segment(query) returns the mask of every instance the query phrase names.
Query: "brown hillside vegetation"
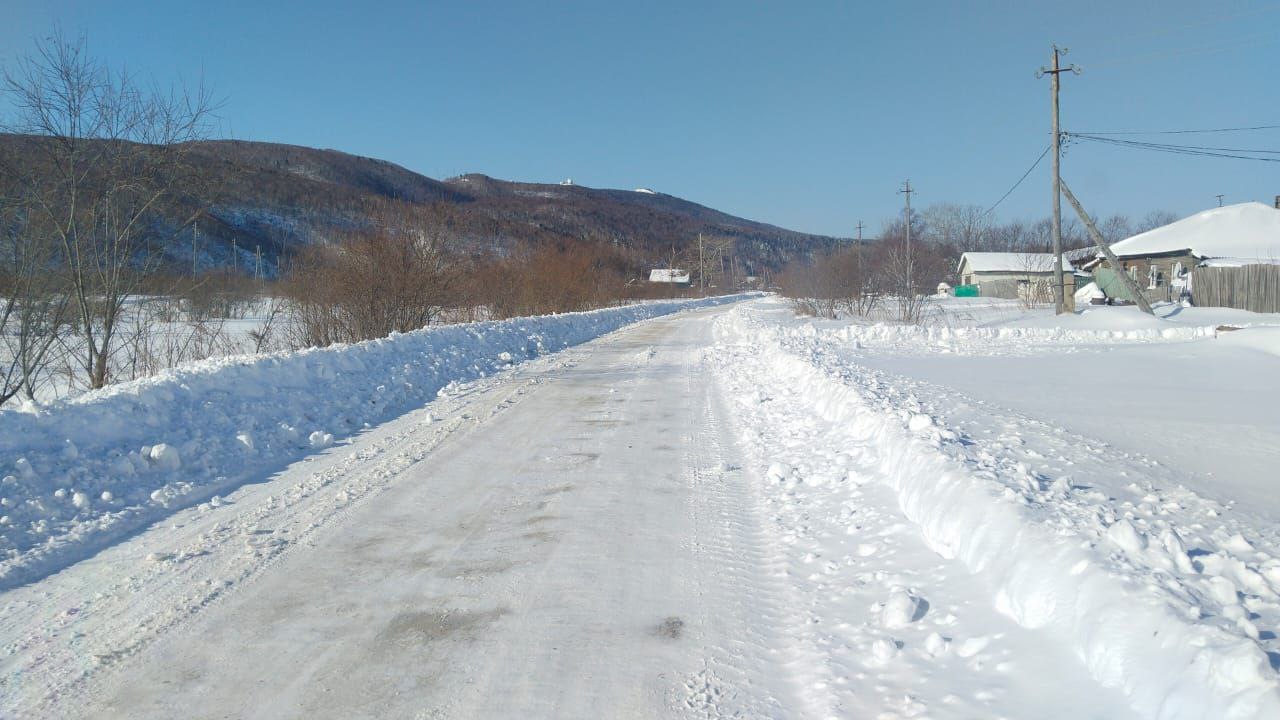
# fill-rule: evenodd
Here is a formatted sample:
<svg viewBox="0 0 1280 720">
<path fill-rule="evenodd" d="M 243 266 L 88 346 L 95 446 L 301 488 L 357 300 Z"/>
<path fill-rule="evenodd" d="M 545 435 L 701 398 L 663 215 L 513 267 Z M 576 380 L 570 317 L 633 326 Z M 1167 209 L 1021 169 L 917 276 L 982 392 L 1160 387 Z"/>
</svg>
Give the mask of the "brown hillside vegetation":
<svg viewBox="0 0 1280 720">
<path fill-rule="evenodd" d="M 271 275 L 308 246 L 335 242 L 353 231 L 371 230 L 386 204 L 419 205 L 441 203 L 452 205 L 450 245 L 477 253 L 509 253 L 529 245 L 579 243 L 606 244 L 626 250 L 644 264 L 658 264 L 695 246 L 698 234 L 732 239 L 742 274 L 759 274 L 832 247 L 834 238 L 800 233 L 736 217 L 666 194 L 501 181 L 477 173 L 439 182 L 389 162 L 334 151 L 270 143 L 220 140 L 192 143 L 184 152 L 190 174 L 200 180 L 169 199 L 154 223 L 151 240 L 161 245 L 166 264 L 179 271 L 191 268 L 193 251 L 200 271 L 224 267 L 251 274 L 260 250 L 265 274 Z M 36 137 L 0 134 L 0 154 L 15 166 L 31 168 Z M 9 191 L 16 174 L 0 177 L 0 195 Z M 195 212 L 200 218 L 194 225 L 187 221 Z"/>
</svg>

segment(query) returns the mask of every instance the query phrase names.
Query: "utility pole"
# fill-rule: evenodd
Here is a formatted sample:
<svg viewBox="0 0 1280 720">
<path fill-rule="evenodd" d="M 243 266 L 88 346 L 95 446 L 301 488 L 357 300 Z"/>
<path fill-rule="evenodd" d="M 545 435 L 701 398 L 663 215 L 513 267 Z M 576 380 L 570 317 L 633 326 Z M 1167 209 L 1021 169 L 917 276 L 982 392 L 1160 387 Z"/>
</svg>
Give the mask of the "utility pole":
<svg viewBox="0 0 1280 720">
<path fill-rule="evenodd" d="M 238 273 L 238 251 L 237 242 L 234 237 L 232 240 L 233 252 L 232 250 L 233 268 L 233 275 Z"/>
<path fill-rule="evenodd" d="M 699 280 L 700 294 L 705 296 L 705 291 L 704 272 L 705 268 L 704 264 L 703 245 L 703 236 L 699 232 L 698 239 L 699 263 Z"/>
<path fill-rule="evenodd" d="M 1054 259 L 1054 282 L 1055 314 L 1063 314 L 1065 310 L 1061 233 L 1061 186 L 1060 173 L 1061 135 L 1059 127 L 1059 102 L 1060 74 L 1064 72 L 1080 73 L 1080 69 L 1073 65 L 1060 68 L 1059 57 L 1068 53 L 1066 48 L 1058 48 L 1055 43 L 1052 47 L 1052 68 L 1041 68 L 1037 73 L 1037 78 L 1047 74 L 1051 75 L 1052 135 L 1052 151 L 1053 191 L 1052 198 L 1053 226 L 1052 235 Z"/>
<path fill-rule="evenodd" d="M 904 187 L 897 192 L 905 195 L 905 217 L 906 239 L 906 265 L 905 269 L 906 281 L 906 290 L 903 298 L 913 298 L 913 267 L 911 249 L 911 209 L 910 198 L 914 191 L 910 185 L 909 178 L 904 183 Z"/>
<path fill-rule="evenodd" d="M 196 277 L 197 273 L 198 247 L 198 221 L 197 219 L 193 225 L 192 256 L 192 278 Z"/>
<path fill-rule="evenodd" d="M 255 245 L 255 277 L 257 281 L 262 282 L 261 262 L 262 258 L 260 245 Z"/>
<path fill-rule="evenodd" d="M 1223 206 L 1223 202 L 1224 194 L 1219 194 L 1216 196 L 1218 201 L 1218 206 L 1221 207 Z"/>
<path fill-rule="evenodd" d="M 858 292 L 859 300 L 861 297 L 865 283 L 863 274 L 862 253 L 863 236 L 862 232 L 864 227 L 863 223 L 860 219 L 857 225 L 857 242 L 855 256 L 857 274 Z"/>
</svg>

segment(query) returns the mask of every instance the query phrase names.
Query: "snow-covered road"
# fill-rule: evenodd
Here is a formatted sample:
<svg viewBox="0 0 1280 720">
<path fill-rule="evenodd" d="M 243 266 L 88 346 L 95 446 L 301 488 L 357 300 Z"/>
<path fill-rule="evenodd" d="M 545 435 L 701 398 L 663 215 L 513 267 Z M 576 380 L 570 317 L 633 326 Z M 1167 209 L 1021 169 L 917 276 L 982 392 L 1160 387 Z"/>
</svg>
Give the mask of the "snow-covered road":
<svg viewBox="0 0 1280 720">
<path fill-rule="evenodd" d="M 756 308 L 705 308 L 640 322 L 602 338 L 454 388 L 430 403 L 218 499 L 186 509 L 47 578 L 0 593 L 0 717 L 756 718 L 1033 717 L 1042 718 L 1253 717 L 1277 707 L 1275 673 L 1254 641 L 1274 640 L 1273 571 L 1256 536 L 1212 545 L 1208 516 L 1196 515 L 1197 563 L 1147 537 L 1165 518 L 1175 539 L 1183 508 L 1200 513 L 1199 500 L 1184 492 L 1147 501 L 1164 509 L 1126 520 L 1117 547 L 1102 546 L 1120 525 L 1114 498 L 1036 474 L 1026 449 L 953 433 L 923 411 L 922 401 L 887 391 L 880 375 L 833 369 L 821 348 L 775 335 Z M 1048 426 L 1028 428 L 1029 448 L 1062 434 Z M 1200 602 L 1198 572 L 1222 601 Z M 1142 463 L 1130 461 L 1125 483 L 1144 483 Z M 960 452 L 982 453 L 982 465 L 965 466 Z M 1187 618 L 1168 615 L 1179 601 Z"/>
<path fill-rule="evenodd" d="M 311 462 L 299 463 L 266 484 L 245 487 L 211 510 L 193 509 L 57 576 L 8 593 L 3 631 L 22 648 L 6 660 L 7 710 L 25 714 L 97 717 L 619 717 L 659 717 L 678 711 L 763 716 L 803 707 L 804 698 L 788 680 L 785 642 L 775 635 L 790 604 L 761 538 L 751 487 L 722 424 L 723 411 L 700 360 L 712 314 L 705 311 L 640 324 L 594 343 L 535 362 L 392 422 Z M 306 491 L 325 475 L 338 481 Z M 351 506 L 344 494 L 368 498 Z M 338 506 L 341 518 L 323 518 Z"/>
</svg>

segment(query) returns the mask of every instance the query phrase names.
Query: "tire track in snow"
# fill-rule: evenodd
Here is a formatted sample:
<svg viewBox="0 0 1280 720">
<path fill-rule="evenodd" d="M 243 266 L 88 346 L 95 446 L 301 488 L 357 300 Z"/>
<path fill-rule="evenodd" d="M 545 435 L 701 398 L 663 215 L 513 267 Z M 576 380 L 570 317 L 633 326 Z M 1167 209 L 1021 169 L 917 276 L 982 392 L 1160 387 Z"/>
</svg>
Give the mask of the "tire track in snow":
<svg viewBox="0 0 1280 720">
<path fill-rule="evenodd" d="M 702 398 L 689 422 L 696 429 L 683 460 L 690 486 L 689 503 L 694 532 L 690 544 L 698 564 L 694 574 L 695 581 L 714 576 L 715 582 L 698 582 L 700 627 L 717 629 L 703 634 L 720 640 L 705 645 L 701 668 L 686 676 L 671 702 L 680 717 L 705 719 L 804 716 L 812 713 L 797 713 L 801 706 L 812 706 L 813 690 L 798 683 L 794 675 L 798 662 L 784 632 L 791 600 L 777 579 L 782 564 L 776 548 L 762 533 L 759 500 L 750 473 L 728 459 L 741 455 L 723 425 L 726 409 L 702 350 L 696 350 L 686 362 L 684 393 Z"/>
<path fill-rule="evenodd" d="M 726 394 L 734 400 L 735 413 L 770 509 L 772 530 L 787 555 L 786 576 L 797 598 L 790 630 L 801 647 L 802 667 L 796 669 L 826 703 L 813 717 L 1090 717 L 1122 718 L 1130 715 L 1119 694 L 1098 687 L 1070 651 L 1049 644 L 1043 634 L 1020 627 L 994 609 L 989 590 L 960 563 L 935 554 L 902 511 L 875 464 L 880 448 L 867 445 L 815 411 L 787 371 L 770 363 L 754 338 L 742 337 L 728 320 L 720 322 L 721 340 L 711 356 Z"/>
</svg>

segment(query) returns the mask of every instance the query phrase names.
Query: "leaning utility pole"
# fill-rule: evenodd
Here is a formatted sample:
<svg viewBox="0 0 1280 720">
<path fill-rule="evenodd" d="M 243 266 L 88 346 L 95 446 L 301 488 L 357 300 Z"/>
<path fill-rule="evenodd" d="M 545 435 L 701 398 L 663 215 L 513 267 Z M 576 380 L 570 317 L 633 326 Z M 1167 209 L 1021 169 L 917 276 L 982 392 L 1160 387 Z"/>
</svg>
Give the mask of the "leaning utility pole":
<svg viewBox="0 0 1280 720">
<path fill-rule="evenodd" d="M 1083 222 L 1088 232 L 1123 284 L 1128 290 L 1141 310 L 1147 314 L 1154 315 L 1153 309 L 1140 288 L 1124 269 L 1119 260 L 1101 234 L 1092 219 L 1065 183 L 1061 183 L 1061 189 Z"/>
<path fill-rule="evenodd" d="M 911 188 L 909 178 L 904 183 L 904 187 L 897 192 L 905 195 L 906 264 L 905 268 L 906 282 L 906 290 L 903 297 L 910 298 L 915 297 L 912 291 L 913 285 L 913 267 L 911 249 L 911 211 L 910 196 L 915 191 Z"/>
<path fill-rule="evenodd" d="M 1059 126 L 1059 100 L 1060 74 L 1064 72 L 1080 73 L 1079 69 L 1073 65 L 1062 68 L 1059 63 L 1059 56 L 1067 54 L 1068 50 L 1052 45 L 1052 68 L 1040 68 L 1036 78 L 1051 74 L 1053 197 L 1052 203 L 1053 221 L 1052 235 L 1054 260 L 1054 282 L 1055 314 L 1064 314 L 1065 308 L 1061 230 L 1060 173 L 1061 137 Z"/>
</svg>

